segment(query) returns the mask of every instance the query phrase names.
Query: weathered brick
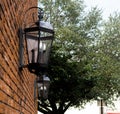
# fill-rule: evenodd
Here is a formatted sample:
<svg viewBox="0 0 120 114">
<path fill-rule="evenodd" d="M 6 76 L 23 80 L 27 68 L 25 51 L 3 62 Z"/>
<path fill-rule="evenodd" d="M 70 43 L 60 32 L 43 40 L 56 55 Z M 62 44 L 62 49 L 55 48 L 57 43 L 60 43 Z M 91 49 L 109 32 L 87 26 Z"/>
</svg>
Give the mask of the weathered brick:
<svg viewBox="0 0 120 114">
<path fill-rule="evenodd" d="M 37 6 L 37 0 L 0 0 L 0 114 L 21 114 L 19 113 L 28 114 L 35 114 L 37 113 L 37 109 L 34 100 L 34 85 L 35 75 L 34 75 L 27 71 L 29 70 L 26 68 L 25 67 L 21 73 L 19 70 L 19 44 L 18 29 L 21 27 L 23 27 L 24 14 L 26 10 L 30 8 L 30 7 Z M 27 63 L 27 55 L 25 55 L 25 63 Z M 31 21 L 31 18 L 28 18 L 28 22 Z M 24 54 L 26 54 L 25 51 Z"/>
</svg>

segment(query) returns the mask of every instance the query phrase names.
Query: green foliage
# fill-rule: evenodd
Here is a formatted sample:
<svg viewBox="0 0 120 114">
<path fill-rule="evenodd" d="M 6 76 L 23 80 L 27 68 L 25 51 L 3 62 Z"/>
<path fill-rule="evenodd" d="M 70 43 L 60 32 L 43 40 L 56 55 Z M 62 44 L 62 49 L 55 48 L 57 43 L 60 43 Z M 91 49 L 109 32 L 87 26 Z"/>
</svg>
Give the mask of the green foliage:
<svg viewBox="0 0 120 114">
<path fill-rule="evenodd" d="M 114 88 L 113 91 L 117 94 L 115 95 L 119 96 L 120 90 L 119 88 L 120 84 L 119 85 L 120 77 L 119 78 L 120 70 L 120 15 L 119 13 L 115 13 L 114 15 L 109 17 L 109 19 L 104 25 L 104 30 L 100 44 L 101 46 L 101 52 L 105 54 L 105 55 L 108 59 L 107 58 L 108 62 L 106 66 L 105 64 L 105 66 L 107 70 L 105 71 L 108 71 L 107 75 L 109 75 L 114 79 L 112 79 L 113 81 L 112 88 Z"/>
<path fill-rule="evenodd" d="M 49 73 L 51 80 L 51 84 L 49 96 L 49 99 L 54 99 L 54 102 L 57 103 L 63 102 L 65 106 L 65 102 L 66 104 L 68 101 L 70 106 L 79 105 L 79 103 L 86 102 L 86 100 L 90 100 L 91 98 L 91 96 L 89 94 L 91 90 L 91 89 L 94 85 L 94 81 L 93 81 L 92 77 L 88 79 L 89 78 L 83 77 L 82 73 L 80 73 L 80 71 L 79 67 L 80 63 L 79 62 L 71 61 L 73 62 L 69 61 L 72 57 L 71 55 L 65 55 L 60 53 L 56 53 L 56 50 L 55 53 L 52 53 L 51 61 L 50 64 Z M 52 50 L 54 50 L 53 48 Z"/>
<path fill-rule="evenodd" d="M 102 23 L 101 12 L 98 8 L 93 8 L 87 13 L 84 12 L 84 6 L 83 1 L 65 0 L 38 0 L 43 4 L 45 12 L 45 19 L 50 21 L 54 25 L 55 31 L 55 39 L 52 50 L 48 72 L 49 76 L 51 80 L 51 84 L 49 93 L 49 97 L 47 100 L 43 100 L 42 101 L 40 97 L 41 102 L 39 102 L 39 109 L 42 113 L 47 114 L 63 114 L 68 108 L 72 106 L 77 107 L 82 107 L 86 103 L 92 100 L 96 100 L 100 97 L 107 101 L 111 100 L 114 95 L 119 96 L 120 94 L 120 76 L 119 78 L 120 66 L 120 35 L 120 16 L 117 14 L 109 19 L 108 22 Z"/>
<path fill-rule="evenodd" d="M 108 22 L 105 23 L 105 25 L 103 37 L 103 41 L 101 42 L 104 46 L 104 48 L 106 48 L 104 51 L 106 54 L 111 56 L 111 58 L 115 60 L 115 58 L 118 62 L 120 59 L 120 14 L 116 13 L 115 14 L 112 18 L 112 16 L 110 17 Z"/>
<path fill-rule="evenodd" d="M 77 1 L 79 2 L 77 2 L 70 0 L 46 0 L 48 1 L 39 0 L 40 3 L 43 4 L 45 13 L 46 14 L 45 19 L 46 19 L 50 20 L 51 24 L 52 22 L 55 28 L 58 27 L 60 27 L 73 24 L 77 24 L 79 22 L 78 18 L 82 9 L 83 9 L 83 5 L 81 4 L 84 3 L 80 0 Z"/>
</svg>

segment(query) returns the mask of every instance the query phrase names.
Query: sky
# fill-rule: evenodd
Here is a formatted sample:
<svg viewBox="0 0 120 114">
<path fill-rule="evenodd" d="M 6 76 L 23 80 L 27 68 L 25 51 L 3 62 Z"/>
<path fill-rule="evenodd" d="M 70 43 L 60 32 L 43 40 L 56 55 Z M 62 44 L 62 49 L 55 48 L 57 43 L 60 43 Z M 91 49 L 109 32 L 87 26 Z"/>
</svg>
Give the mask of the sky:
<svg viewBox="0 0 120 114">
<path fill-rule="evenodd" d="M 106 19 L 104 20 L 108 19 L 109 15 L 114 13 L 115 11 L 120 12 L 120 0 L 84 0 L 84 2 L 86 6 L 86 10 L 90 10 L 92 8 L 90 7 L 96 6 L 101 9 L 102 9 L 102 10 L 103 14 L 102 12 L 103 19 Z M 97 102 L 93 102 L 95 103 L 88 103 L 85 107 L 85 108 L 81 110 L 72 108 L 71 108 L 64 114 L 100 114 L 100 108 L 101 107 L 97 106 Z M 116 105 L 116 109 L 114 111 L 110 108 L 106 107 L 104 107 L 104 112 L 115 112 L 119 111 L 120 113 L 120 101 L 116 101 L 115 103 Z M 40 114 L 39 112 L 38 114 Z"/>
<path fill-rule="evenodd" d="M 87 7 L 88 10 L 89 8 L 90 10 L 91 6 L 96 6 L 101 9 L 102 9 L 103 13 L 103 18 L 106 19 L 108 18 L 110 14 L 112 14 L 116 11 L 120 12 L 120 0 L 84 0 L 84 2 Z"/>
<path fill-rule="evenodd" d="M 80 109 L 71 108 L 67 111 L 66 112 L 65 114 L 100 114 L 100 105 L 99 107 L 97 101 L 93 101 L 95 102 L 89 103 L 87 104 L 84 109 L 78 110 Z M 104 110 L 103 108 L 104 111 L 104 114 L 105 114 L 109 112 L 116 112 L 114 113 L 119 112 L 120 114 L 120 101 L 115 101 L 115 107 L 113 108 L 109 108 L 111 107 L 104 106 Z"/>
</svg>

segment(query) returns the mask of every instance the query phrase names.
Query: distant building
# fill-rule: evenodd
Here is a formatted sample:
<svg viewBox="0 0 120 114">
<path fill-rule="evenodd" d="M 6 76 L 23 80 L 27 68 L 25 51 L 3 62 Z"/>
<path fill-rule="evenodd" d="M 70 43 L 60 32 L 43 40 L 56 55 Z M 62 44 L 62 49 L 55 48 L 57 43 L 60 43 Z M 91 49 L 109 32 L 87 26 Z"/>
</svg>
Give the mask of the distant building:
<svg viewBox="0 0 120 114">
<path fill-rule="evenodd" d="M 120 114 L 120 112 L 107 112 L 107 114 Z"/>
</svg>

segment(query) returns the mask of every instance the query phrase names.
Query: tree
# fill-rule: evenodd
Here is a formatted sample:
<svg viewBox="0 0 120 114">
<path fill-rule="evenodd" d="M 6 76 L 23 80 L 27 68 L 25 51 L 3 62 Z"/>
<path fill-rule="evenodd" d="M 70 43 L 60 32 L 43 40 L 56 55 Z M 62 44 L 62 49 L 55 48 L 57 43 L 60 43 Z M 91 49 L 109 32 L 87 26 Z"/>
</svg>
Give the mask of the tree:
<svg viewBox="0 0 120 114">
<path fill-rule="evenodd" d="M 89 74 L 96 77 L 97 80 L 96 81 L 97 86 L 93 89 L 94 91 L 92 92 L 97 94 L 95 95 L 98 96 L 98 95 L 105 100 L 107 101 L 105 102 L 110 102 L 116 97 L 114 96 L 119 97 L 120 95 L 120 79 L 119 75 L 120 69 L 120 61 L 119 63 L 120 56 L 119 58 L 120 52 L 119 34 L 120 25 L 119 27 L 120 21 L 119 22 L 120 16 L 120 14 L 116 13 L 115 12 L 114 16 L 110 16 L 108 21 L 106 22 L 104 22 L 101 33 L 101 37 L 89 51 L 88 50 L 87 58 L 90 64 L 89 64 L 85 67 L 90 68 L 92 68 L 91 72 Z"/>
<path fill-rule="evenodd" d="M 103 46 L 104 44 L 104 50 L 105 48 L 104 52 L 108 55 L 114 60 L 119 61 L 120 59 L 120 42 L 119 44 L 120 40 L 120 33 L 119 28 L 120 30 L 120 24 L 119 26 L 120 22 L 120 19 L 119 21 L 120 17 L 120 14 L 116 12 L 113 16 L 110 16 L 108 22 L 105 23 L 104 31 L 102 40 L 101 44 L 102 43 Z"/>
<path fill-rule="evenodd" d="M 59 49 L 51 49 L 53 50 L 52 53 L 51 60 L 48 73 L 50 77 L 51 81 L 51 84 L 48 99 L 46 100 L 39 98 L 41 100 L 39 103 L 39 110 L 45 114 L 64 114 L 67 109 L 71 106 L 76 106 L 76 107 L 83 104 L 87 102 L 92 98 L 94 97 L 89 94 L 91 94 L 91 90 L 95 84 L 92 78 L 92 77 L 88 79 L 89 78 L 83 77 L 82 73 L 80 76 L 79 63 L 77 62 L 69 62 L 68 60 L 73 56 L 64 54 L 58 53 L 55 52 Z"/>
<path fill-rule="evenodd" d="M 101 17 L 100 12 L 97 8 L 93 8 L 90 12 L 86 13 L 84 11 L 84 6 L 82 1 L 66 0 L 40 0 L 44 7 L 45 12 L 46 16 L 44 18 L 49 20 L 54 24 L 55 32 L 55 42 L 52 51 L 48 73 L 51 80 L 51 84 L 48 99 L 39 98 L 38 107 L 39 111 L 40 111 L 44 114 L 64 114 L 67 109 L 72 106 L 77 107 L 82 107 L 86 103 L 92 100 L 96 100 L 100 97 L 107 100 L 113 97 L 113 94 L 118 93 L 119 89 L 118 90 L 120 80 L 116 77 L 115 73 L 117 74 L 114 67 L 113 67 L 116 63 L 116 61 L 113 61 L 109 54 L 106 56 L 105 48 L 102 41 L 106 35 L 102 33 L 100 28 L 101 24 Z"/>
<path fill-rule="evenodd" d="M 104 58 L 107 59 L 107 62 L 105 66 L 107 70 L 106 71 L 107 75 L 111 76 L 116 84 L 114 84 L 113 83 L 112 88 L 116 88 L 117 89 L 112 89 L 115 91 L 117 97 L 118 96 L 119 96 L 120 91 L 119 87 L 120 85 L 119 83 L 120 79 L 119 75 L 120 69 L 120 30 L 119 32 L 120 28 L 120 13 L 115 12 L 113 16 L 110 16 L 108 21 L 104 23 L 104 28 L 103 32 L 104 31 L 102 36 L 101 36 L 102 38 L 100 42 L 100 46 L 99 48 L 101 49 L 97 52 L 104 53 Z M 117 86 L 117 88 L 116 87 L 114 86 Z M 112 96 L 112 93 L 111 94 Z"/>
<path fill-rule="evenodd" d="M 69 0 L 50 0 L 46 1 L 42 0 L 39 0 L 40 4 L 42 4 L 44 7 L 45 15 L 44 13 L 44 18 L 45 20 L 49 20 L 52 24 L 53 22 L 54 27 L 56 28 L 72 24 L 76 24 L 80 21 L 79 20 L 78 18 L 81 12 L 82 9 L 83 11 L 83 4 L 82 6 L 83 1 L 82 0 L 78 0 L 78 2 L 73 1 Z"/>
</svg>

